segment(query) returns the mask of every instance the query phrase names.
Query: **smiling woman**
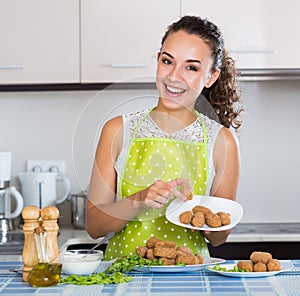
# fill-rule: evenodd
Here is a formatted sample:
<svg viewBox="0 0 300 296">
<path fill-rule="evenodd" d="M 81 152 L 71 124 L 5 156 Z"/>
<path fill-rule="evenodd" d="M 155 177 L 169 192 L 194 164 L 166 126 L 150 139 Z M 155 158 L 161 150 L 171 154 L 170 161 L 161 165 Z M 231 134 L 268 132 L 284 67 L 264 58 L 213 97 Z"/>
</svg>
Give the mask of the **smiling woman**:
<svg viewBox="0 0 300 296">
<path fill-rule="evenodd" d="M 219 69 L 212 73 L 211 72 L 211 59 L 205 58 L 210 55 L 210 50 L 208 45 L 201 39 L 198 36 L 189 34 L 184 31 L 180 31 L 175 33 L 170 34 L 162 46 L 161 53 L 159 54 L 157 70 L 157 85 L 162 103 L 166 100 L 170 100 L 174 103 L 178 104 L 185 108 L 193 109 L 195 103 L 195 99 L 201 92 L 204 87 L 213 84 L 218 77 L 220 73 Z"/>
<path fill-rule="evenodd" d="M 90 235 L 95 238 L 105 235 L 109 232 L 116 232 L 115 236 L 109 241 L 104 258 L 109 259 L 135 253 L 136 247 L 143 245 L 149 238 L 154 236 L 162 240 L 172 240 L 178 245 L 185 245 L 195 253 L 200 253 L 204 256 L 209 256 L 205 236 L 215 246 L 225 242 L 230 230 L 214 232 L 198 232 L 170 223 L 165 216 L 166 209 L 172 199 L 177 198 L 185 201 L 189 199 L 181 188 L 188 186 L 194 195 L 211 195 L 235 200 L 239 177 L 239 147 L 233 132 L 227 128 L 233 127 L 237 129 L 240 125 L 238 118 L 241 110 L 236 110 L 234 104 L 239 101 L 235 80 L 235 69 L 233 61 L 228 57 L 223 46 L 223 38 L 218 28 L 212 23 L 199 17 L 186 16 L 170 26 L 162 40 L 161 50 L 158 54 L 156 83 L 159 94 L 158 102 L 155 108 L 113 118 L 104 125 L 97 149 L 89 190 L 86 228 Z M 207 92 L 208 103 L 220 119 L 216 121 L 206 116 L 204 110 L 195 111 L 195 102 L 204 89 L 213 89 Z"/>
</svg>

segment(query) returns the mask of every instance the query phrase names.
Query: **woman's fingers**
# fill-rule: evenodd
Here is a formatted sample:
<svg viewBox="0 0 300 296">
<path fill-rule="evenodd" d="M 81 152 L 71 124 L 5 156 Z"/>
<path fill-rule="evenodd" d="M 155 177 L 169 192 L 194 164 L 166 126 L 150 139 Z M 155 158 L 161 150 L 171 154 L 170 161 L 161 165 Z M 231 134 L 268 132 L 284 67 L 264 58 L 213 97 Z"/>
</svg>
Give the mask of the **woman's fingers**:
<svg viewBox="0 0 300 296">
<path fill-rule="evenodd" d="M 175 197 L 179 198 L 185 201 L 189 198 L 187 198 L 191 193 L 192 195 L 192 187 L 189 179 L 183 178 L 178 178 L 169 182 L 170 185 L 173 185 L 172 192 L 173 193 Z"/>
<path fill-rule="evenodd" d="M 190 188 L 191 188 L 190 183 L 188 179 L 178 178 L 168 182 L 164 182 L 160 180 L 156 181 L 150 186 L 142 192 L 142 197 L 141 201 L 143 201 L 146 207 L 157 208 L 161 208 L 165 204 L 172 198 L 179 198 L 184 201 L 186 201 L 187 197 L 181 189 L 183 185 L 184 186 Z"/>
<path fill-rule="evenodd" d="M 172 188 L 171 192 L 173 196 L 174 197 L 179 198 L 184 201 L 188 200 L 187 199 L 187 197 L 179 190 L 175 187 L 173 188 Z"/>
</svg>

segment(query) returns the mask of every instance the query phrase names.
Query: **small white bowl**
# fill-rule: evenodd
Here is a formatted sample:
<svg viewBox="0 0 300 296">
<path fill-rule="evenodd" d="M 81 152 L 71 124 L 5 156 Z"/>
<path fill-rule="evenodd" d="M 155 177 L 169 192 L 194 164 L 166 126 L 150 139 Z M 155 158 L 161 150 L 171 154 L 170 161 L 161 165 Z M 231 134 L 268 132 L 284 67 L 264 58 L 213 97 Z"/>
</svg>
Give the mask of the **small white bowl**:
<svg viewBox="0 0 300 296">
<path fill-rule="evenodd" d="M 88 275 L 96 272 L 103 258 L 103 252 L 100 250 L 94 250 L 90 252 L 89 250 L 85 250 L 81 249 L 82 250 L 69 250 L 64 253 L 61 258 L 62 268 L 62 272 L 66 274 L 84 275 Z"/>
</svg>

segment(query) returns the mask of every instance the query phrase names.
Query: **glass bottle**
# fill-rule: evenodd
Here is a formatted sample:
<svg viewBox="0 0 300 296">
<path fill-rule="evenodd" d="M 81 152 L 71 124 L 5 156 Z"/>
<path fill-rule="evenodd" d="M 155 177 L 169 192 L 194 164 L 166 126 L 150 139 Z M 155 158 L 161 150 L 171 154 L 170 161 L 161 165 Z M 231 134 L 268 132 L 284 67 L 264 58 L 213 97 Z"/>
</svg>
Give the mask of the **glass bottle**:
<svg viewBox="0 0 300 296">
<path fill-rule="evenodd" d="M 31 286 L 36 287 L 45 287 L 54 286 L 58 284 L 60 280 L 60 276 L 62 267 L 62 263 L 51 263 L 48 257 L 47 252 L 47 242 L 46 231 L 44 227 L 41 226 L 34 229 L 34 235 L 36 247 L 38 255 L 38 264 L 34 266 L 28 276 L 28 282 Z"/>
</svg>

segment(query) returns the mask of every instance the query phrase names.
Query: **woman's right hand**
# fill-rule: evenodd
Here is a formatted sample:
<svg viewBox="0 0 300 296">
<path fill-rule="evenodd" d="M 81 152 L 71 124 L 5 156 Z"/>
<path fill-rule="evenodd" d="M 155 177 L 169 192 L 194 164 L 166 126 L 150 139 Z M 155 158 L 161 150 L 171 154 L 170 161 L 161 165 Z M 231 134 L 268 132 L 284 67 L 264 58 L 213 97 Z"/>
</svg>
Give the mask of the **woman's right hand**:
<svg viewBox="0 0 300 296">
<path fill-rule="evenodd" d="M 179 198 L 186 202 L 187 198 L 179 189 L 184 183 L 190 184 L 188 179 L 181 178 L 177 178 L 169 182 L 166 182 L 159 180 L 155 182 L 147 188 L 138 192 L 132 196 L 134 201 L 134 206 L 141 209 L 148 208 L 161 208 L 165 204 L 171 199 L 175 197 L 175 198 Z"/>
</svg>

